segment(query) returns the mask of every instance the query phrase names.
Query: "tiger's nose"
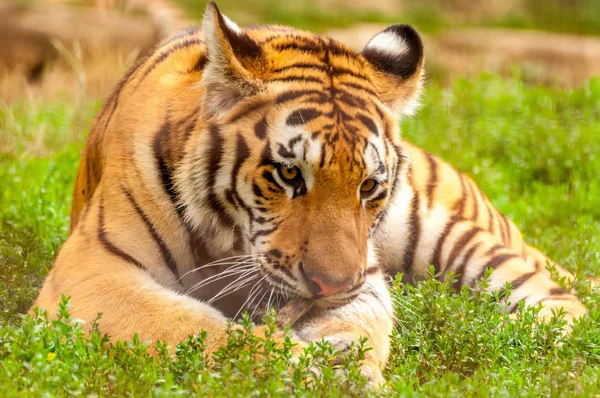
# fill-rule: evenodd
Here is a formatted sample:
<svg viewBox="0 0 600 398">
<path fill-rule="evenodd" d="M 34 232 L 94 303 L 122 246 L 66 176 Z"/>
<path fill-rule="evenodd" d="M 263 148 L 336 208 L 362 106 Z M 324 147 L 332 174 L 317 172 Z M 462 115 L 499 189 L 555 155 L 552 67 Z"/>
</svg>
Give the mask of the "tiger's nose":
<svg viewBox="0 0 600 398">
<path fill-rule="evenodd" d="M 330 296 L 350 286 L 350 283 L 334 284 L 329 284 L 325 282 L 320 279 L 315 277 L 308 279 L 309 283 L 308 284 L 311 291 L 315 296 L 324 297 Z"/>
</svg>

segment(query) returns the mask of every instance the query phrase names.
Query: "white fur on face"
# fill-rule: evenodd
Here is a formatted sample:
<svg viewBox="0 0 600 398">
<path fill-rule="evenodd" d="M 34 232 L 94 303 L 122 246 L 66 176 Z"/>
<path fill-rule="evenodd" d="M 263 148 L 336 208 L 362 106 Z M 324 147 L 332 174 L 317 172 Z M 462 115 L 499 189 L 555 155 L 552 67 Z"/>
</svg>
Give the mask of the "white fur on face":
<svg viewBox="0 0 600 398">
<path fill-rule="evenodd" d="M 375 178 L 379 180 L 385 179 L 386 173 L 382 174 L 377 172 L 382 165 L 385 166 L 385 145 L 382 139 L 372 134 L 368 139 L 367 147 L 364 154 L 364 158 L 366 166 L 367 167 L 366 172 L 367 176 Z"/>
<path fill-rule="evenodd" d="M 293 165 L 299 167 L 306 185 L 307 189 L 311 189 L 314 183 L 314 165 L 319 163 L 322 149 L 323 150 L 321 142 L 317 139 L 312 138 L 310 132 L 302 125 L 290 126 L 286 124 L 287 116 L 282 115 L 272 128 L 272 138 L 271 151 L 273 155 L 273 160 L 278 163 Z M 295 155 L 293 158 L 284 157 L 278 154 L 279 143 Z M 290 141 L 298 136 L 302 137 L 290 148 L 288 145 Z M 294 193 L 291 191 L 287 193 L 291 196 Z M 276 172 L 274 174 L 275 178 L 279 178 Z"/>
</svg>

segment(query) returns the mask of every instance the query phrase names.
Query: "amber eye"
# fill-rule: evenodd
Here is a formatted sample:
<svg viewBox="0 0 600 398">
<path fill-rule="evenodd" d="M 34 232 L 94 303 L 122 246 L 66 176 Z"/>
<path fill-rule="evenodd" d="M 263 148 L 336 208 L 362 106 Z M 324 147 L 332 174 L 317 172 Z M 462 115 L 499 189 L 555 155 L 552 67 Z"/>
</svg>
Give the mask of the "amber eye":
<svg viewBox="0 0 600 398">
<path fill-rule="evenodd" d="M 378 184 L 378 182 L 374 179 L 366 179 L 362 184 L 360 188 L 360 193 L 364 196 L 371 194 L 377 188 Z"/>
<path fill-rule="evenodd" d="M 298 167 L 297 166 L 285 165 L 281 165 L 279 168 L 279 172 L 282 178 L 288 182 L 296 180 L 300 175 L 300 171 Z"/>
</svg>

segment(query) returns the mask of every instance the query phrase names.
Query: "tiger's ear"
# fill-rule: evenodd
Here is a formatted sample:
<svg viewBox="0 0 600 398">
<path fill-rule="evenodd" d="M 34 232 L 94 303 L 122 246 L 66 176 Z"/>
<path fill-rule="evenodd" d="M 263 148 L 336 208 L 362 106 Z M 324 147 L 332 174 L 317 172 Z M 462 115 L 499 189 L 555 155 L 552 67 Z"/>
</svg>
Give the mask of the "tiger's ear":
<svg viewBox="0 0 600 398">
<path fill-rule="evenodd" d="M 264 65 L 262 49 L 256 42 L 240 29 L 240 27 L 220 12 L 215 3 L 211 2 L 207 7 L 203 21 L 203 28 L 206 44 L 208 61 L 201 82 L 205 89 L 204 100 L 204 109 L 208 116 L 220 117 L 230 110 L 234 105 L 246 97 L 253 95 L 260 90 L 260 82 L 256 77 L 259 70 Z"/>
<path fill-rule="evenodd" d="M 409 25 L 396 24 L 387 28 L 373 37 L 367 44 L 362 52 L 363 57 L 369 62 L 375 72 L 373 82 L 380 99 L 394 111 L 403 114 L 412 114 L 418 108 L 418 100 L 422 84 L 424 59 L 422 42 L 418 33 Z"/>
</svg>

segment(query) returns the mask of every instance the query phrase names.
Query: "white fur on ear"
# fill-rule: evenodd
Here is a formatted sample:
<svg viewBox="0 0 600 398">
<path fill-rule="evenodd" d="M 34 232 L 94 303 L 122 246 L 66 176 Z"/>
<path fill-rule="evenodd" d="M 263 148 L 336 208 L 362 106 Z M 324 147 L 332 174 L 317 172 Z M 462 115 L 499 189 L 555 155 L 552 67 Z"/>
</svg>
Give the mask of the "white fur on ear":
<svg viewBox="0 0 600 398">
<path fill-rule="evenodd" d="M 402 57 L 408 54 L 410 48 L 403 38 L 394 33 L 388 31 L 384 31 L 376 35 L 369 41 L 365 47 L 365 50 L 374 50 L 382 53 L 386 53 L 392 57 Z"/>
<path fill-rule="evenodd" d="M 241 34 L 242 32 L 240 27 L 234 22 L 226 16 L 224 15 L 222 15 L 223 18 L 225 23 L 229 29 L 238 34 Z"/>
</svg>

